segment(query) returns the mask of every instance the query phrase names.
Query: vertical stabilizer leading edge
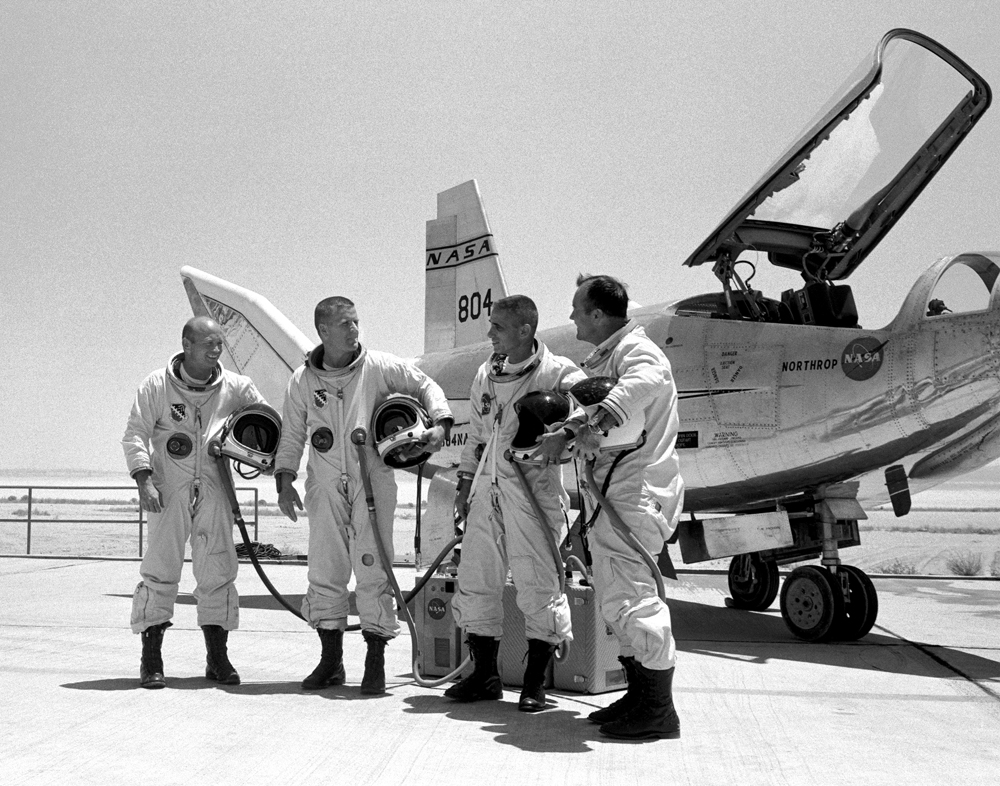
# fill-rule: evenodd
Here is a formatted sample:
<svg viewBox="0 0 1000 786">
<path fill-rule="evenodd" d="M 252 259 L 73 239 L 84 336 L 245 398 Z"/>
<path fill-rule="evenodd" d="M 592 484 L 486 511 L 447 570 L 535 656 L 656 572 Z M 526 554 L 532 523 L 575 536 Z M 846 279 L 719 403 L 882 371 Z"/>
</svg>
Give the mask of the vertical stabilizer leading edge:
<svg viewBox="0 0 1000 786">
<path fill-rule="evenodd" d="M 485 341 L 493 302 L 506 296 L 507 292 L 494 239 L 489 226 L 476 181 L 471 180 L 437 194 L 437 219 L 426 222 L 425 354 Z"/>
</svg>

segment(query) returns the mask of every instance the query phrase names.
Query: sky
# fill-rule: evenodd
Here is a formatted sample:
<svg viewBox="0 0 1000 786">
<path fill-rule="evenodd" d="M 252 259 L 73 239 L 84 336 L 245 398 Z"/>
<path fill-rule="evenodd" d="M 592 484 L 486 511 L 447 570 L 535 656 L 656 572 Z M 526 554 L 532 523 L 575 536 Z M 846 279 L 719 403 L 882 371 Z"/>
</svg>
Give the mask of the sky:
<svg viewBox="0 0 1000 786">
<path fill-rule="evenodd" d="M 180 348 L 180 329 L 191 313 L 178 270 L 187 264 L 261 293 L 313 340 L 312 309 L 320 298 L 339 293 L 356 301 L 367 345 L 412 358 L 422 351 L 425 222 L 436 217 L 436 193 L 475 177 L 479 184 L 510 290 L 535 298 L 542 328 L 567 323 L 576 273 L 610 272 L 628 283 L 633 300 L 646 305 L 719 289 L 708 269 L 681 265 L 890 28 L 915 28 L 950 48 L 1000 90 L 1000 7 L 993 2 L 803 1 L 462 2 L 34 2 L 11 0 L 0 5 L 0 435 L 0 469 L 126 471 L 120 441 L 136 386 Z M 995 106 L 851 280 L 863 325 L 878 328 L 890 322 L 919 273 L 943 254 L 1000 249 L 1000 179 L 996 175 L 1000 113 Z"/>
</svg>

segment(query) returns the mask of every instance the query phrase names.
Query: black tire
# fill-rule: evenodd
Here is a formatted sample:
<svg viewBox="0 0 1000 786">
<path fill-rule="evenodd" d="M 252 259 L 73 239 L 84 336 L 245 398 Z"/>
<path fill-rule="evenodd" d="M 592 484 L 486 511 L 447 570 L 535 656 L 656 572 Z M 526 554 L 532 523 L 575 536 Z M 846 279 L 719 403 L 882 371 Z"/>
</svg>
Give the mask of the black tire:
<svg viewBox="0 0 1000 786">
<path fill-rule="evenodd" d="M 728 586 L 732 600 L 731 607 L 755 611 L 763 611 L 770 607 L 777 596 L 780 583 L 778 565 L 772 560 L 764 561 L 756 553 L 733 556 L 728 571 Z"/>
<path fill-rule="evenodd" d="M 837 571 L 846 574 L 848 581 L 848 596 L 844 601 L 844 611 L 837 626 L 836 637 L 848 641 L 858 640 L 866 635 L 874 625 L 878 614 L 878 601 L 876 589 L 872 581 L 862 570 L 850 565 L 841 565 Z"/>
<path fill-rule="evenodd" d="M 805 566 L 794 569 L 785 580 L 781 590 L 781 599 L 780 603 L 782 616 L 789 629 L 796 637 L 808 641 L 822 641 L 835 634 L 838 621 L 843 617 L 843 595 L 833 583 L 831 574 L 825 569 L 815 566 Z"/>
</svg>

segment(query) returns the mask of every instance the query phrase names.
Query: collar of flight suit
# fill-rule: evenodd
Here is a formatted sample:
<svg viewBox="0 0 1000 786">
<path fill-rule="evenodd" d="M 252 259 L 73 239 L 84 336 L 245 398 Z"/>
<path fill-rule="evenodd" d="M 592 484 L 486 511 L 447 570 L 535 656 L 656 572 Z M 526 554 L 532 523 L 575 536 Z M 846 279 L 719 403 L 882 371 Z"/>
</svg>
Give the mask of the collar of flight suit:
<svg viewBox="0 0 1000 786">
<path fill-rule="evenodd" d="M 542 342 L 535 340 L 535 348 L 531 356 L 513 372 L 504 371 L 507 356 L 499 353 L 493 353 L 489 359 L 489 369 L 488 376 L 490 380 L 496 383 L 504 383 L 518 380 L 530 373 L 538 366 L 545 350 L 545 346 Z"/>
<path fill-rule="evenodd" d="M 180 369 L 184 354 L 183 352 L 178 352 L 170 361 L 167 366 L 167 376 L 174 385 L 185 391 L 196 392 L 202 392 L 216 387 L 221 383 L 222 377 L 222 370 L 221 362 L 217 364 L 210 377 L 208 382 L 203 385 L 194 385 L 190 384 L 182 377 Z"/>
<path fill-rule="evenodd" d="M 632 332 L 640 326 L 638 322 L 634 319 L 630 319 L 627 324 L 613 334 L 595 348 L 584 360 L 582 364 L 584 368 L 589 370 L 594 368 L 601 364 L 622 340 L 625 336 Z"/>
<path fill-rule="evenodd" d="M 352 375 L 364 361 L 367 355 L 367 350 L 360 343 L 356 357 L 346 367 L 335 369 L 328 369 L 323 365 L 324 353 L 324 346 L 320 343 L 307 355 L 306 365 L 310 370 L 322 378 L 333 379 Z"/>
</svg>

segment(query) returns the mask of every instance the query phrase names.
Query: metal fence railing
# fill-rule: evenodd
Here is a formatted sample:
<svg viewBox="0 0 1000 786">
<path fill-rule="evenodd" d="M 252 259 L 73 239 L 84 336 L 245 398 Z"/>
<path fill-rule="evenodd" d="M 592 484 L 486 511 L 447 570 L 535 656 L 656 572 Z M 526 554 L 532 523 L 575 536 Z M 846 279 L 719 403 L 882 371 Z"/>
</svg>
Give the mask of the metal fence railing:
<svg viewBox="0 0 1000 786">
<path fill-rule="evenodd" d="M 138 535 L 138 557 L 143 557 L 144 529 L 148 521 L 135 496 L 126 499 L 121 492 L 138 492 L 134 486 L 0 485 L 0 524 L 25 524 L 25 554 L 31 555 L 33 528 L 43 523 L 47 526 L 113 524 L 136 527 Z M 251 487 L 236 488 L 238 496 L 244 492 L 252 492 L 252 520 L 254 541 L 258 539 L 259 519 L 259 502 L 258 489 Z M 41 505 L 58 506 L 70 514 L 56 516 L 42 509 Z M 96 508 L 105 510 L 105 516 L 77 516 L 76 512 L 85 512 Z M 39 496 L 38 491 L 53 492 L 72 492 L 78 496 Z M 94 498 L 95 493 L 120 492 L 115 498 Z M 0 542 L 0 553 L 12 553 L 6 539 Z M 252 522 L 245 516 L 248 525 Z M 27 492 L 20 494 L 11 492 Z"/>
</svg>

